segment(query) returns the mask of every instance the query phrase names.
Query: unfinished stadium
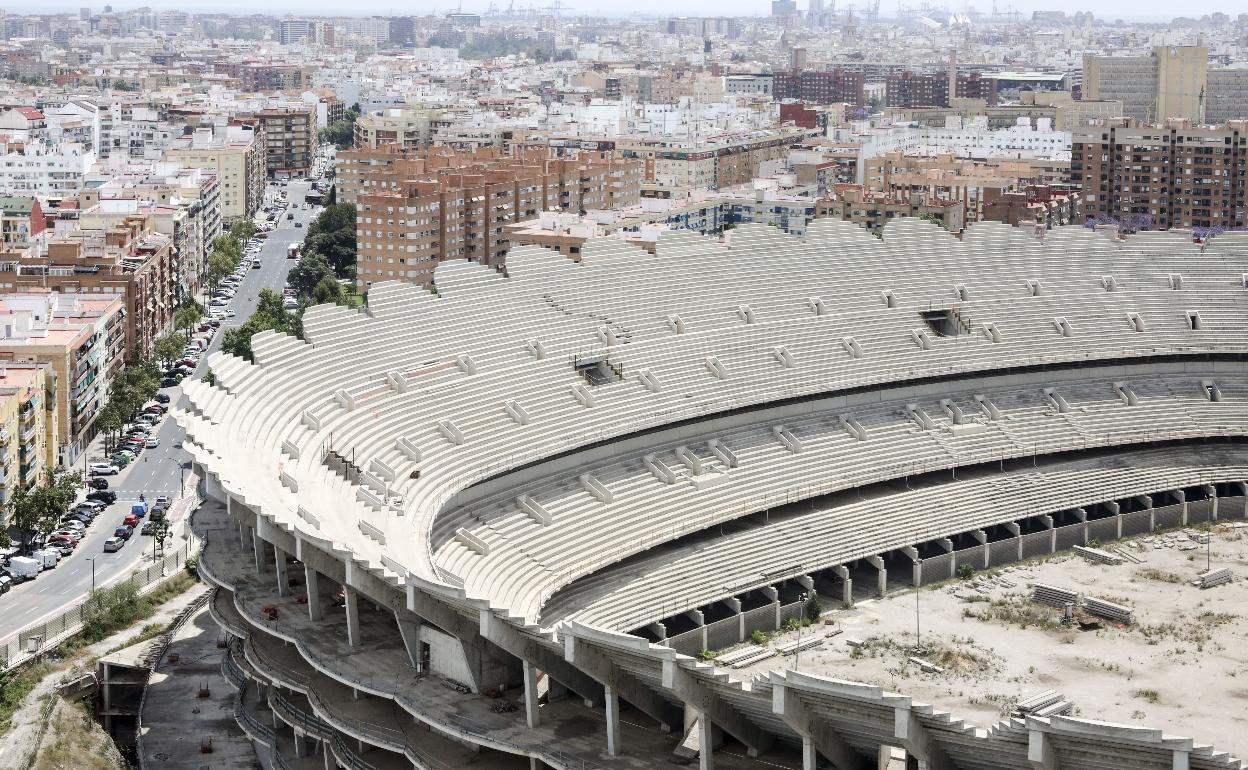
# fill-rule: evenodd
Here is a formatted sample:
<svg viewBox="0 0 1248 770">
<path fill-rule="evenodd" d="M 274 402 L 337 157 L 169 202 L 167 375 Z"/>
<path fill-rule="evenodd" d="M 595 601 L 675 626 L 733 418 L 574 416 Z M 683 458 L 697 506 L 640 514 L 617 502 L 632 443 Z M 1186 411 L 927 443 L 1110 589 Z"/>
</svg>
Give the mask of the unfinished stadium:
<svg viewBox="0 0 1248 770">
<path fill-rule="evenodd" d="M 1116 240 L 1080 227 L 1033 233 L 992 223 L 973 226 L 961 241 L 922 220 L 893 220 L 879 239 L 849 223 L 817 219 L 802 239 L 754 224 L 734 230 L 729 243 L 688 233 L 665 234 L 653 256 L 615 239 L 587 242 L 580 264 L 536 246 L 512 250 L 506 276 L 468 262 L 441 265 L 435 294 L 402 283 L 373 285 L 366 313 L 322 305 L 304 315 L 304 340 L 268 333 L 253 339 L 255 363 L 220 355 L 210 360 L 213 383 L 191 382 L 180 420 L 209 501 L 196 515 L 207 540 L 199 571 L 216 589 L 211 611 L 233 640 L 224 672 L 240 691 L 235 716 L 285 767 L 412 768 L 644 768 L 687 757 L 705 767 L 874 768 L 882 755 L 927 768 L 1175 768 L 1241 768 L 1200 724 L 1150 724 L 1112 715 L 1030 712 L 973 724 L 947 705 L 794 666 L 781 655 L 747 673 L 704 656 L 804 616 L 813 595 L 827 611 L 1085 544 L 1245 516 L 1248 455 L 1248 237 L 1229 232 L 1202 249 L 1181 233 L 1147 233 Z"/>
</svg>

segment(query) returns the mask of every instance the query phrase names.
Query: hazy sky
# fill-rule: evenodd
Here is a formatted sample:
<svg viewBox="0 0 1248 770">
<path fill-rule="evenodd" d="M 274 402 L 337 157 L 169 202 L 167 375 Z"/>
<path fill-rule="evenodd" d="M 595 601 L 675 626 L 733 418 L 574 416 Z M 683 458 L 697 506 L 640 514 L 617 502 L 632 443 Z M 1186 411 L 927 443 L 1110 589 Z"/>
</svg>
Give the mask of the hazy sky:
<svg viewBox="0 0 1248 770">
<path fill-rule="evenodd" d="M 113 7 L 118 10 L 136 7 L 173 8 L 197 12 L 213 11 L 247 13 L 251 12 L 340 15 L 345 13 L 389 15 L 439 13 L 454 9 L 459 0 L 424 1 L 416 3 L 395 2 L 391 0 L 361 0 L 348 4 L 323 0 L 270 0 L 260 5 L 246 0 L 148 0 L 144 2 L 114 2 Z M 1178 5 L 1160 0 L 1138 0 L 1134 2 L 1080 2 L 1076 0 L 1049 0 L 1037 3 L 1015 0 L 997 0 L 998 9 L 1005 10 L 1011 5 L 1025 15 L 1036 9 L 1075 11 L 1090 10 L 1099 18 L 1156 21 L 1165 21 L 1178 14 L 1196 16 L 1221 11 L 1234 15 L 1248 8 L 1223 1 L 1191 0 Z M 655 15 L 761 15 L 769 12 L 770 0 L 686 0 L 676 6 L 663 0 L 564 0 L 564 6 L 573 12 L 620 16 L 636 13 Z M 47 13 L 88 7 L 102 11 L 103 1 L 69 2 L 54 0 L 50 2 L 20 2 L 5 5 L 6 11 L 19 13 Z M 463 0 L 463 10 L 482 12 L 489 6 L 489 0 Z M 881 15 L 888 16 L 897 13 L 898 0 L 882 0 Z M 550 0 L 516 0 L 516 6 L 548 5 Z M 970 5 L 986 12 L 991 11 L 991 2 L 983 0 Z M 946 5 L 960 9 L 968 5 L 960 0 L 953 0 Z M 905 0 L 904 6 L 920 6 L 920 0 Z M 858 8 L 864 7 L 866 0 L 856 0 L 852 4 Z M 840 0 L 837 7 L 844 8 L 851 4 L 848 0 Z M 499 7 L 506 7 L 509 0 L 494 0 Z M 799 8 L 805 8 L 806 0 L 798 0 Z"/>
</svg>

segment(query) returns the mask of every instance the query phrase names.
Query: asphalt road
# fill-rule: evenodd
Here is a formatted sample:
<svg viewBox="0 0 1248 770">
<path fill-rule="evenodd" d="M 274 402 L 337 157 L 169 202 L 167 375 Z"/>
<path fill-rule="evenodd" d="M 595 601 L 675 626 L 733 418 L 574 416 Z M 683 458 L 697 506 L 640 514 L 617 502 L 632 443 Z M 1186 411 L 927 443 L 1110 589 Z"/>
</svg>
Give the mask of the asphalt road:
<svg viewBox="0 0 1248 770">
<path fill-rule="evenodd" d="M 0 597 L 0 640 L 54 615 L 85 597 L 92 587 L 127 574 L 153 560 L 153 539 L 136 533 L 119 552 L 104 553 L 103 542 L 113 534 L 142 492 L 150 503 L 160 494 L 176 497 L 191 463 L 189 454 L 180 448 L 183 433 L 173 420 L 165 418 L 155 433 L 160 446 L 148 449 L 118 475 L 109 477 L 110 489 L 118 494 L 118 501 L 97 517 L 74 552 L 51 570 L 41 573 L 37 579 L 17 585 Z M 249 270 L 230 306 L 236 315 L 223 321 L 222 329 L 241 325 L 255 309 L 260 289 L 270 288 L 280 292 L 295 261 L 286 259 L 290 242 L 301 242 L 316 211 L 307 209 L 303 199 L 310 185 L 301 181 L 287 184 L 287 204 L 298 204 L 294 220 L 287 220 L 283 211 L 260 253 L 262 268 Z M 186 521 L 174 520 L 169 550 L 186 547 Z M 82 464 L 107 459 L 97 437 Z M 163 388 L 174 404 L 181 401 L 181 389 Z M 216 334 L 208 351 L 218 350 L 223 334 Z"/>
</svg>

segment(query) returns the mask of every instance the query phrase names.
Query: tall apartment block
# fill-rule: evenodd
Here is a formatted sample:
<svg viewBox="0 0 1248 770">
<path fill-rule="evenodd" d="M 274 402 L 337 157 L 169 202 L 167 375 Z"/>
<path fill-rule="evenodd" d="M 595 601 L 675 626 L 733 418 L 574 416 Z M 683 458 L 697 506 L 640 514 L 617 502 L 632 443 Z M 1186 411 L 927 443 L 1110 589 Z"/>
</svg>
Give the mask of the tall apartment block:
<svg viewBox="0 0 1248 770">
<path fill-rule="evenodd" d="M 793 71 L 777 73 L 773 75 L 773 96 L 776 100 L 795 99 L 821 104 L 846 103 L 859 107 L 864 106 L 864 75 L 860 72 L 851 72 L 840 68 L 827 71 Z"/>
<path fill-rule="evenodd" d="M 1248 183 L 1248 121 L 1233 121 L 1222 127 L 1194 127 L 1190 121 L 1172 120 L 1160 126 L 1136 126 L 1128 119 L 1101 125 L 1091 125 L 1075 129 L 1072 136 L 1071 182 L 1082 186 L 1084 220 L 1104 217 L 1143 229 L 1244 227 L 1246 223 L 1245 188 Z"/>
<path fill-rule="evenodd" d="M 258 127 L 263 129 L 266 148 L 266 171 L 269 178 L 284 179 L 305 176 L 310 170 L 316 145 L 316 109 L 314 105 L 302 105 L 266 109 L 254 113 L 254 119 Z"/>
<path fill-rule="evenodd" d="M 949 106 L 949 77 L 943 74 L 923 74 L 906 71 L 898 74 L 890 74 L 886 80 L 886 102 L 889 107 L 910 108 L 928 106 Z M 984 100 L 989 106 L 997 103 L 997 84 L 995 78 L 984 78 L 978 72 L 965 75 L 958 74 L 956 80 L 956 91 L 955 98 L 976 99 Z"/>
<path fill-rule="evenodd" d="M 1222 125 L 1228 121 L 1248 118 L 1248 68 L 1208 68 L 1208 49 L 1202 46 L 1157 46 L 1149 55 L 1113 57 L 1085 55 L 1084 61 L 1083 99 L 1122 100 L 1122 114 L 1141 124 L 1152 123 L 1178 118 L 1209 125 Z"/>
<path fill-rule="evenodd" d="M 360 184 L 353 193 L 357 207 L 357 286 L 364 292 L 373 281 L 398 280 L 430 285 L 436 265 L 443 260 L 468 259 L 501 268 L 510 244 L 505 229 L 508 224 L 537 217 L 543 210 L 579 211 L 616 208 L 638 203 L 643 169 L 642 161 L 617 159 L 609 153 L 581 153 L 574 157 L 551 158 L 534 152 L 508 157 L 495 150 L 459 151 L 438 147 L 407 151 L 375 150 L 381 162 L 367 164 L 366 151 L 356 150 L 344 162 L 342 179 L 353 173 Z M 347 172 L 354 163 L 358 171 Z"/>
</svg>

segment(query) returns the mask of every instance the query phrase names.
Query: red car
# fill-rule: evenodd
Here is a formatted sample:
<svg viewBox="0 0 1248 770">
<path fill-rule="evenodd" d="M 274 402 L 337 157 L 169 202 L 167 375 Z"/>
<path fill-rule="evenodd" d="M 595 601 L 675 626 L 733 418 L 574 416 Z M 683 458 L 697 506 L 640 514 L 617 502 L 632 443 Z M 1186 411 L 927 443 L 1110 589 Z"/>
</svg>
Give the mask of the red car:
<svg viewBox="0 0 1248 770">
<path fill-rule="evenodd" d="M 78 539 L 66 534 L 54 534 L 48 538 L 48 542 L 64 543 L 72 547 L 77 545 L 79 541 Z"/>
<path fill-rule="evenodd" d="M 139 523 L 138 517 L 132 514 L 126 516 L 123 520 L 123 526 L 137 527 Z"/>
</svg>

